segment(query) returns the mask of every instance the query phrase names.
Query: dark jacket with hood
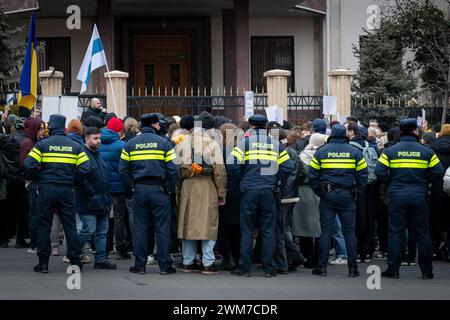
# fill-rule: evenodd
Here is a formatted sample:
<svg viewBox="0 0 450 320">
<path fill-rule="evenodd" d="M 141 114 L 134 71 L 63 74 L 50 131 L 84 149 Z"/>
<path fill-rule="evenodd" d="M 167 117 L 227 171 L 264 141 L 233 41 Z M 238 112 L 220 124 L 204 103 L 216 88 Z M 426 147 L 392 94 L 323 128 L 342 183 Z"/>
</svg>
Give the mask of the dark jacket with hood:
<svg viewBox="0 0 450 320">
<path fill-rule="evenodd" d="M 449 210 L 450 206 L 450 196 L 443 191 L 443 176 L 441 178 L 433 182 L 431 187 L 430 208 L 430 225 L 433 230 L 442 231 L 450 231 L 450 214 Z M 445 170 L 450 167 L 450 136 L 442 136 L 433 141 L 433 142 L 428 146 L 434 150 L 441 163 Z"/>
<path fill-rule="evenodd" d="M 24 163 L 25 159 L 37 141 L 37 134 L 40 129 L 43 121 L 39 118 L 28 118 L 25 122 L 25 126 L 24 131 L 25 137 L 22 142 L 20 148 L 20 165 L 22 170 L 24 170 Z"/>
<path fill-rule="evenodd" d="M 85 143 L 83 137 L 82 137 L 76 133 L 74 132 L 70 132 L 72 133 L 67 134 L 67 137 L 71 138 L 72 140 L 77 142 L 82 146 L 84 146 Z"/>
<path fill-rule="evenodd" d="M 20 158 L 18 150 L 19 150 L 20 146 L 17 140 L 11 135 L 0 133 L 0 180 L 5 180 L 9 182 L 20 182 L 21 177 L 20 172 Z"/>
<path fill-rule="evenodd" d="M 107 168 L 99 152 L 97 151 L 93 151 L 86 147 L 84 147 L 84 151 L 89 159 L 90 169 L 86 176 L 77 183 L 76 194 L 76 205 L 78 214 L 87 214 L 91 215 L 108 214 L 111 207 L 111 201 L 109 193 L 108 173 Z"/>
<path fill-rule="evenodd" d="M 51 115 L 49 123 L 50 136 L 37 142 L 26 158 L 24 164 L 28 175 L 32 180 L 36 180 L 41 184 L 64 185 L 73 186 L 77 179 L 85 175 L 89 170 L 90 166 L 89 159 L 84 151 L 82 146 L 65 135 L 65 117 L 60 115 Z"/>
<path fill-rule="evenodd" d="M 106 167 L 109 177 L 109 181 L 110 191 L 112 194 L 125 193 L 126 191 L 126 187 L 125 182 L 122 177 L 119 173 L 119 165 L 121 153 L 125 145 L 125 142 L 120 140 L 119 134 L 109 129 L 102 129 L 101 141 L 102 143 L 99 149 L 99 152 L 102 158 L 105 163 Z"/>
</svg>

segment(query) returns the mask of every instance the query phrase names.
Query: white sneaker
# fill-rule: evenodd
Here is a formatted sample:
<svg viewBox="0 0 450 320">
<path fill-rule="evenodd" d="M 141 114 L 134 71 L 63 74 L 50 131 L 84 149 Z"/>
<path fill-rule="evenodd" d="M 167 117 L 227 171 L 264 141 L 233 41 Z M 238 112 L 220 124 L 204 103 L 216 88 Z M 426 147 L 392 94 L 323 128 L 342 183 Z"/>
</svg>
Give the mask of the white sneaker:
<svg viewBox="0 0 450 320">
<path fill-rule="evenodd" d="M 337 258 L 329 262 L 330 265 L 347 265 L 347 259 L 341 258 L 343 257 L 337 257 Z"/>
<path fill-rule="evenodd" d="M 154 265 L 158 262 L 155 259 L 154 255 L 150 255 L 148 256 L 147 265 Z"/>
<path fill-rule="evenodd" d="M 37 254 L 37 248 L 28 248 L 27 251 L 28 253 L 33 254 Z"/>
<path fill-rule="evenodd" d="M 70 261 L 68 257 L 66 256 L 63 257 L 63 262 L 68 263 L 70 263 Z"/>
</svg>

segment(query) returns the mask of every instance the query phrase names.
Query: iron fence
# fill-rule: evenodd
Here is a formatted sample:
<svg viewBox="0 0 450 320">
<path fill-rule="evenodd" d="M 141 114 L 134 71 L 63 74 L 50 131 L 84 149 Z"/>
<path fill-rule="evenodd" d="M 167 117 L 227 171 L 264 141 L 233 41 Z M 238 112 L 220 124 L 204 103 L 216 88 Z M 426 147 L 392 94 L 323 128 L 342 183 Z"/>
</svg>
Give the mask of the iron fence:
<svg viewBox="0 0 450 320">
<path fill-rule="evenodd" d="M 351 113 L 355 117 L 364 125 L 368 125 L 370 119 L 377 119 L 379 123 L 384 122 L 394 125 L 398 123 L 401 119 L 410 118 L 417 118 L 418 116 L 422 116 L 422 109 L 425 110 L 426 119 L 429 126 L 439 125 L 441 123 L 443 108 L 438 106 L 409 107 L 399 106 L 389 106 L 385 105 L 379 106 L 362 106 L 352 105 Z M 446 117 L 449 124 L 450 122 L 450 113 L 448 109 Z"/>
<path fill-rule="evenodd" d="M 197 115 L 203 111 L 207 111 L 216 116 L 225 116 L 234 121 L 238 121 L 242 119 L 245 111 L 245 97 L 241 95 L 231 96 L 216 96 L 131 96 L 127 97 L 128 115 L 137 118 L 144 113 L 153 112 L 159 112 L 167 116 L 171 116 L 176 115 L 181 116 L 187 114 Z M 304 96 L 288 95 L 288 117 L 291 125 L 298 125 L 321 115 L 322 111 L 322 96 Z M 264 108 L 268 107 L 267 95 L 259 94 L 255 94 L 254 99 L 254 112 L 257 114 L 264 114 Z"/>
</svg>

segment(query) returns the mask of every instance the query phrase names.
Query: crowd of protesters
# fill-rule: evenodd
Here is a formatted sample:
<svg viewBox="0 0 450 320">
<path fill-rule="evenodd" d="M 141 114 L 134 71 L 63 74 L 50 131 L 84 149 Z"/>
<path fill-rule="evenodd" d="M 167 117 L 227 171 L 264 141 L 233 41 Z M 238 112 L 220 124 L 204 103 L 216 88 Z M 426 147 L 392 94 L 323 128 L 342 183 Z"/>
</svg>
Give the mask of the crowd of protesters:
<svg viewBox="0 0 450 320">
<path fill-rule="evenodd" d="M 235 122 L 222 116 L 215 117 L 205 112 L 200 115 L 188 115 L 168 117 L 158 114 L 158 133 L 172 145 L 179 160 L 177 168 L 178 182 L 170 194 L 170 252 L 184 272 L 216 273 L 220 270 L 232 271 L 239 267 L 241 240 L 241 194 L 239 178 L 229 173 L 226 161 L 242 138 L 253 135 L 253 130 L 248 121 Z M 81 263 L 91 263 L 91 252 L 95 252 L 95 267 L 102 269 L 116 269 L 108 259 L 131 259 L 135 234 L 142 230 L 133 214 L 134 206 L 133 189 L 119 170 L 121 155 L 127 143 L 141 134 L 140 120 L 129 117 L 121 119 L 105 110 L 95 97 L 80 119 L 70 120 L 63 134 L 78 143 L 89 159 L 89 173 L 76 186 L 76 230 L 81 253 Z M 340 122 L 315 119 L 293 128 L 287 123 L 269 122 L 266 127 L 286 150 L 293 165 L 292 171 L 279 200 L 274 246 L 275 251 L 276 273 L 283 274 L 296 271 L 300 267 L 314 269 L 318 267 L 319 251 L 319 239 L 321 235 L 320 200 L 310 184 L 310 165 L 318 149 L 326 145 L 332 128 Z M 0 248 L 8 248 L 12 239 L 14 248 L 28 248 L 29 253 L 36 254 L 38 249 L 37 218 L 39 186 L 25 162 L 37 142 L 47 137 L 52 129 L 27 108 L 20 107 L 17 115 L 3 113 L 0 125 Z M 363 195 L 357 198 L 355 230 L 358 262 L 387 259 L 390 222 L 388 218 L 389 198 L 386 185 L 375 176 L 373 169 L 383 151 L 397 143 L 402 135 L 399 127 L 371 120 L 367 128 L 356 119 L 349 116 L 345 123 L 347 141 L 364 155 L 368 168 L 368 182 Z M 446 172 L 441 178 L 428 185 L 429 232 L 434 260 L 449 261 L 450 227 L 450 123 L 434 131 L 422 126 L 419 135 L 420 142 L 435 152 Z M 328 261 L 329 265 L 348 265 L 346 246 L 340 219 L 336 216 Z M 200 170 L 211 169 L 211 179 L 190 179 L 195 172 L 189 161 L 196 156 L 182 146 L 188 142 L 202 146 L 203 153 L 200 157 L 208 157 L 212 167 L 203 166 Z M 148 222 L 148 250 L 147 265 L 156 263 L 162 239 L 155 214 Z M 51 234 L 52 256 L 64 256 L 64 261 L 69 262 L 58 212 L 56 210 L 52 223 Z M 402 266 L 416 265 L 417 241 L 414 228 L 409 226 L 404 231 Z M 261 231 L 255 225 L 252 263 L 261 264 Z M 201 132 L 196 130 L 196 121 L 200 121 Z"/>
</svg>

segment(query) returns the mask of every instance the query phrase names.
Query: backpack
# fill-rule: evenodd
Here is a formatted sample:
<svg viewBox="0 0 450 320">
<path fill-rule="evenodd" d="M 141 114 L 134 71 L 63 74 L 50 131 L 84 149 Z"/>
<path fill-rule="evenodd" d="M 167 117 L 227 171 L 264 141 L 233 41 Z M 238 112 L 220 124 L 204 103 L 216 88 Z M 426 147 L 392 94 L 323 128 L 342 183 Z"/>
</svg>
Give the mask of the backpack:
<svg viewBox="0 0 450 320">
<path fill-rule="evenodd" d="M 377 178 L 375 172 L 375 167 L 377 163 L 378 159 L 378 157 L 377 153 L 374 148 L 370 147 L 368 142 L 366 140 L 365 143 L 365 147 L 360 147 L 362 146 L 355 142 L 353 142 L 351 140 L 350 144 L 360 149 L 365 159 L 367 164 L 368 174 L 368 180 L 367 184 L 371 184 L 376 182 Z"/>
</svg>

